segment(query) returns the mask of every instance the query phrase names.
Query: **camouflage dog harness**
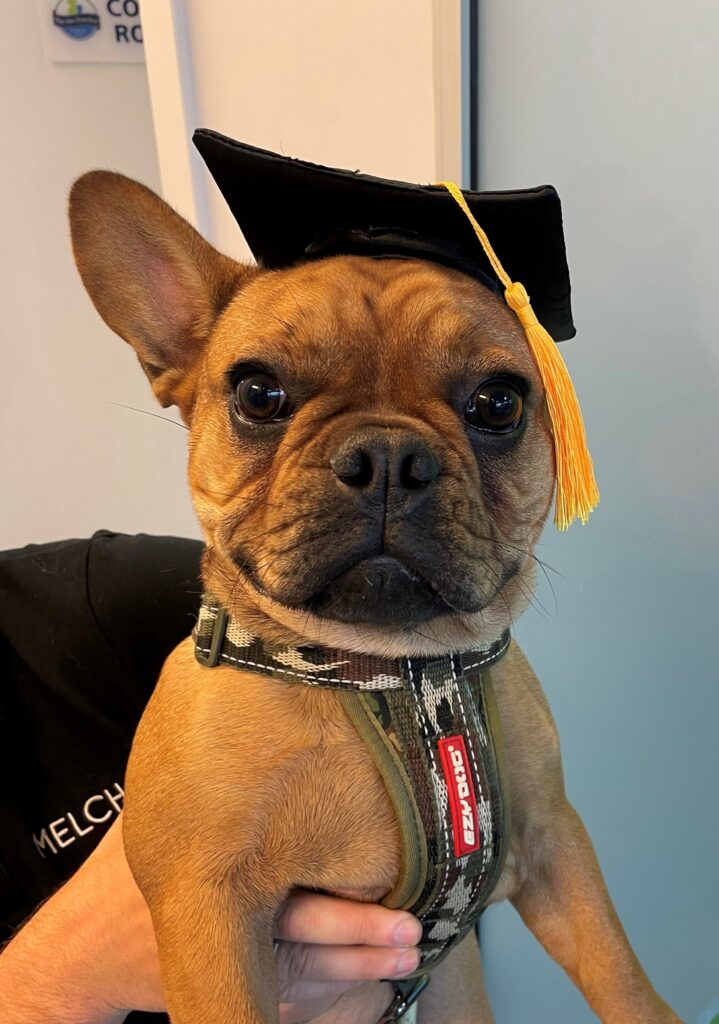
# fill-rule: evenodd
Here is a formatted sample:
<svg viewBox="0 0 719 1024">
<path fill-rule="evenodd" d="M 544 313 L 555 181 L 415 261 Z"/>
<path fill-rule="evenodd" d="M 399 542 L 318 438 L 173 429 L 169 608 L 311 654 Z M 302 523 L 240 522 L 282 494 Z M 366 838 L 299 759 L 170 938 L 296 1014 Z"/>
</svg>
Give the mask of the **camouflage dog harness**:
<svg viewBox="0 0 719 1024">
<path fill-rule="evenodd" d="M 294 683 L 337 690 L 344 709 L 372 754 L 385 783 L 400 824 L 403 847 L 402 867 L 396 887 L 384 900 L 386 906 L 408 910 L 422 921 L 421 962 L 415 976 L 423 975 L 441 961 L 474 924 L 492 892 L 501 871 L 508 838 L 508 808 L 501 789 L 501 737 L 489 670 L 510 647 L 509 632 L 485 650 L 443 656 L 391 659 L 314 646 L 276 647 L 266 644 L 228 616 L 218 603 L 205 597 L 194 633 L 196 659 L 205 666 L 227 665 Z"/>
</svg>

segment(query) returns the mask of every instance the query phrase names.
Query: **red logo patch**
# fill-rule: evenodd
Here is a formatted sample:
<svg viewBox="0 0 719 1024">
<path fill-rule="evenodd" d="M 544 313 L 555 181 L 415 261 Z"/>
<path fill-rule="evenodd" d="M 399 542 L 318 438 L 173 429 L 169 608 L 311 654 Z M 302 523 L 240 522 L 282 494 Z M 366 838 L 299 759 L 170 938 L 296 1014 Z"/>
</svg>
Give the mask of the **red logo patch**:
<svg viewBox="0 0 719 1024">
<path fill-rule="evenodd" d="M 448 791 L 453 831 L 455 857 L 459 858 L 479 849 L 481 841 L 477 807 L 464 737 L 460 735 L 443 738 L 438 741 L 438 750 Z"/>
</svg>

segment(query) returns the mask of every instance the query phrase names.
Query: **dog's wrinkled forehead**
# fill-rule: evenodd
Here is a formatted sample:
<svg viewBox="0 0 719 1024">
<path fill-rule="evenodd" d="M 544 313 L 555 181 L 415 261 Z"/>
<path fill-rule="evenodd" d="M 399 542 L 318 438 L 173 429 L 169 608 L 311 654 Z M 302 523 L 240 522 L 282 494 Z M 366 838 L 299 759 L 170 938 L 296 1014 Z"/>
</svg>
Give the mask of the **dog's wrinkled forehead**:
<svg viewBox="0 0 719 1024">
<path fill-rule="evenodd" d="M 384 382 L 390 389 L 393 379 L 419 376 L 430 390 L 453 375 L 513 372 L 535 382 L 538 372 L 514 315 L 486 288 L 462 273 L 422 261 L 340 256 L 281 271 L 259 273 L 252 282 L 241 289 L 225 311 L 215 331 L 208 351 L 208 368 L 213 379 L 223 375 L 233 364 L 266 360 L 275 372 L 314 374 L 317 387 L 354 376 L 358 389 Z"/>
</svg>

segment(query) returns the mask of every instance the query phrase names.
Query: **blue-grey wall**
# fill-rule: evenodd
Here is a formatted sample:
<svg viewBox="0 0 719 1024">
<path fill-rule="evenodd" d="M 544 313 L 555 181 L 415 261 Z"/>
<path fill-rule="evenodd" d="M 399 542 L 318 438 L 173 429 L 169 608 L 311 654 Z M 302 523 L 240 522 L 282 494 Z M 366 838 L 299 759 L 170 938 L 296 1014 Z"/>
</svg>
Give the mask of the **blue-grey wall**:
<svg viewBox="0 0 719 1024">
<path fill-rule="evenodd" d="M 555 570 L 539 589 L 542 610 L 527 611 L 517 636 L 543 682 L 559 726 L 569 795 L 586 821 L 626 931 L 657 988 L 689 1023 L 719 994 L 719 828 L 717 811 L 719 694 L 719 441 L 719 223 L 718 210 L 719 5 L 693 0 L 675 6 L 644 0 L 605 0 L 600 4 L 561 0 L 480 0 L 480 187 L 503 188 L 553 183 L 562 195 L 578 337 L 562 347 L 581 398 L 603 499 L 589 525 L 562 536 L 547 528 L 538 553 Z M 487 913 L 483 942 L 488 981 L 498 1023 L 528 1021 L 581 1024 L 595 1019 L 563 974 L 547 957 L 508 904 Z"/>
</svg>

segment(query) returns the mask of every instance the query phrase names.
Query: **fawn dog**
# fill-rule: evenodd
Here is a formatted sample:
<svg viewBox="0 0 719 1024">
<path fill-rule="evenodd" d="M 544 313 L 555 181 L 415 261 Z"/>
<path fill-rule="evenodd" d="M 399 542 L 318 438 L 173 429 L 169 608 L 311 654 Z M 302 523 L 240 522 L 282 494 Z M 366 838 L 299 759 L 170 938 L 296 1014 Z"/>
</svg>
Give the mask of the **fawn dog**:
<svg viewBox="0 0 719 1024">
<path fill-rule="evenodd" d="M 84 285 L 104 321 L 132 346 L 161 405 L 176 405 L 189 429 L 189 483 L 206 544 L 203 583 L 234 619 L 269 644 L 318 645 L 390 658 L 428 656 L 490 644 L 524 611 L 535 580 L 532 551 L 551 505 L 554 482 L 553 447 L 540 378 L 517 320 L 495 295 L 463 273 L 422 260 L 378 260 L 359 255 L 331 256 L 276 272 L 241 264 L 216 252 L 191 226 L 147 188 L 117 173 L 94 171 L 76 181 L 69 204 L 74 252 Z M 306 887 L 368 900 L 381 900 L 397 882 L 401 856 L 399 826 L 381 776 L 333 690 L 300 686 L 224 665 L 209 672 L 198 664 L 190 638 L 169 656 L 137 733 L 128 769 L 124 837 L 129 863 L 153 916 L 168 1008 L 173 1024 L 271 1024 L 279 1019 L 272 941 L 273 918 L 290 888 Z M 610 900 L 588 834 L 565 794 L 556 728 L 538 681 L 514 641 L 492 673 L 504 740 L 511 827 L 508 854 L 491 900 L 509 899 L 548 953 L 564 968 L 604 1024 L 676 1024 L 678 1018 L 652 987 L 634 954 Z M 493 1019 L 484 993 L 476 941 L 470 934 L 443 962 L 418 1006 L 420 1021 L 477 1024 Z M 485 384 L 483 422 L 467 421 L 468 400 Z M 352 1020 L 352 1010 L 338 1005 L 336 1020 Z M 503 398 L 492 405 L 491 387 L 498 381 Z"/>
</svg>

